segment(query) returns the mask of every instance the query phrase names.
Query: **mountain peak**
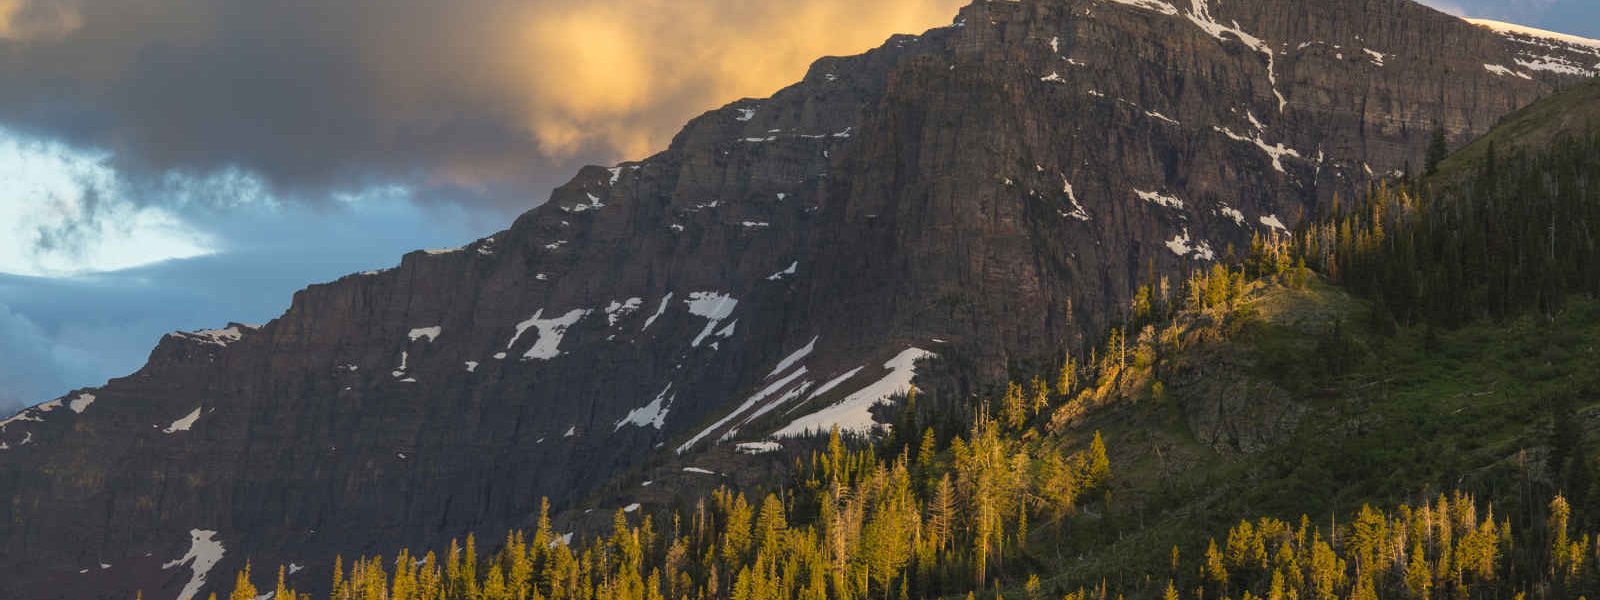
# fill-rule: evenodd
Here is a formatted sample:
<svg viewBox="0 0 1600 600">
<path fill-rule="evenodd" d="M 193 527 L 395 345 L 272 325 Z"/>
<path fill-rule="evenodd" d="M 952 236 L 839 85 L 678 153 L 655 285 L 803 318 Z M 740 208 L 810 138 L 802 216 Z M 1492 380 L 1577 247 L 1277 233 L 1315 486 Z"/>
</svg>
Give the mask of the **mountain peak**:
<svg viewBox="0 0 1600 600">
<path fill-rule="evenodd" d="M 170 337 L 143 371 L 95 390 L 92 411 L 41 411 L 0 425 L 0 492 L 13 499 L 11 518 L 0 520 L 0 568 L 0 597 L 75 597 L 127 590 L 156 579 L 127 557 L 182 557 L 195 531 L 215 532 L 231 561 L 323 563 L 339 548 L 429 546 L 468 531 L 499 532 L 537 512 L 539 497 L 570 507 L 645 463 L 737 444 L 750 448 L 839 425 L 864 432 L 878 429 L 871 407 L 910 386 L 919 358 L 937 354 L 973 382 L 999 380 L 1015 365 L 1056 358 L 1118 322 L 1141 285 L 1178 284 L 1262 236 L 1281 235 L 1327 205 L 1418 158 L 1436 126 L 1463 141 L 1575 76 L 1519 65 L 1525 44 L 1395 0 L 1391 19 L 1313 1 L 1284 12 L 1281 1 L 1084 0 L 973 4 L 953 26 L 895 39 L 864 55 L 818 60 L 804 80 L 764 99 L 741 100 L 690 121 L 665 152 L 618 168 L 586 168 L 508 229 L 457 251 L 407 254 L 398 267 L 307 288 L 284 315 L 259 328 Z M 74 575 L 90 557 L 120 566 L 88 578 Z"/>
</svg>

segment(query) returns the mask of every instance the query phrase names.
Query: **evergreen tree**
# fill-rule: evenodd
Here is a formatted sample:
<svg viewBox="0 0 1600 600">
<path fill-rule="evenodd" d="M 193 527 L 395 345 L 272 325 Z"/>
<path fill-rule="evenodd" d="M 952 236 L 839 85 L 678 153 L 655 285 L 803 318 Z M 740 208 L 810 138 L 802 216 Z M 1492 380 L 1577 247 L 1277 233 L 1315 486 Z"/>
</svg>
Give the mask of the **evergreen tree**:
<svg viewBox="0 0 1600 600">
<path fill-rule="evenodd" d="M 233 590 L 229 596 L 229 600 L 255 600 L 258 594 L 256 589 L 251 581 L 251 567 L 248 561 L 243 570 L 237 574 Z"/>
<path fill-rule="evenodd" d="M 1427 148 L 1425 159 L 1425 175 L 1430 177 L 1436 174 L 1439 166 L 1448 156 L 1449 150 L 1443 125 L 1436 125 Z"/>
</svg>

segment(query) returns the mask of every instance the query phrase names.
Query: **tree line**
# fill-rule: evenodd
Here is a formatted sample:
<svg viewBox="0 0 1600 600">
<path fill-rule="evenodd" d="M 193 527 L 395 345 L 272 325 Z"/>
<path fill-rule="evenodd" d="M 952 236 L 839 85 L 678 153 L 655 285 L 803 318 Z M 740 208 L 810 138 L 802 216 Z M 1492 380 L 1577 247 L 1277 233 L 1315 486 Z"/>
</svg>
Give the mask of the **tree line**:
<svg viewBox="0 0 1600 600">
<path fill-rule="evenodd" d="M 1297 236 L 1297 252 L 1325 276 L 1374 301 L 1379 320 L 1401 325 L 1427 323 L 1450 327 L 1481 319 L 1502 319 L 1530 312 L 1555 313 L 1572 294 L 1593 294 L 1600 290 L 1600 133 L 1563 137 L 1537 153 L 1520 151 L 1500 157 L 1491 143 L 1482 162 L 1455 177 L 1381 182 L 1351 206 L 1342 206 L 1336 197 L 1328 216 L 1313 223 Z"/>
</svg>

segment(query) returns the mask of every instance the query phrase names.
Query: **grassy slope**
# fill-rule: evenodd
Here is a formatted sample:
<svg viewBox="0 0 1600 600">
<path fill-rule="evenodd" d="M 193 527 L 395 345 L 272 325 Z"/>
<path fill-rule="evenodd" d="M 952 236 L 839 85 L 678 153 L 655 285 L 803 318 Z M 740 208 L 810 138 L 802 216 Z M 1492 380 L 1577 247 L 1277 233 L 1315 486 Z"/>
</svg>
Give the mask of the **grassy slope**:
<svg viewBox="0 0 1600 600">
<path fill-rule="evenodd" d="M 1488 133 L 1458 151 L 1440 165 L 1440 178 L 1447 181 L 1454 180 L 1477 171 L 1473 166 L 1482 163 L 1492 142 L 1501 158 L 1519 150 L 1536 152 L 1563 136 L 1592 130 L 1600 126 L 1600 79 L 1569 87 L 1505 117 Z"/>
<path fill-rule="evenodd" d="M 1498 513 L 1515 517 L 1548 497 L 1559 484 L 1546 465 L 1556 418 L 1578 419 L 1589 439 L 1600 407 L 1600 300 L 1576 300 L 1556 319 L 1529 317 L 1505 323 L 1479 323 L 1449 332 L 1414 326 L 1386 336 L 1371 331 L 1365 304 L 1335 287 L 1316 283 L 1307 291 L 1261 286 L 1232 314 L 1179 318 L 1183 339 L 1214 339 L 1209 343 L 1164 348 L 1153 367 L 1130 373 L 1121 398 L 1059 436 L 1071 443 L 1101 428 L 1112 451 L 1117 483 L 1108 511 L 1102 503 L 1034 534 L 1030 551 L 1038 569 L 1058 591 L 1092 584 L 1103 577 L 1125 589 L 1165 584 L 1171 548 L 1176 544 L 1190 568 L 1211 537 L 1221 537 L 1239 519 L 1270 515 L 1294 522 L 1303 514 L 1325 526 L 1367 504 L 1384 505 L 1421 500 L 1458 487 L 1494 501 Z M 1196 439 L 1186 418 L 1181 392 L 1161 402 L 1150 397 L 1149 382 L 1172 375 L 1171 365 L 1187 360 L 1216 362 L 1218 358 L 1253 366 L 1243 378 L 1280 388 L 1308 410 L 1295 431 L 1265 450 L 1249 454 L 1215 450 Z M 1502 119 L 1495 129 L 1445 160 L 1435 181 L 1446 183 L 1470 178 L 1493 144 L 1502 158 L 1518 151 L 1536 152 L 1556 139 L 1600 128 L 1600 79 L 1572 86 Z M 1327 368 L 1336 319 L 1358 360 L 1345 370 Z M 1558 412 L 1556 399 L 1571 399 L 1570 415 Z"/>
<path fill-rule="evenodd" d="M 1177 544 L 1191 567 L 1210 537 L 1225 536 L 1227 527 L 1242 518 L 1273 516 L 1294 522 L 1303 514 L 1320 523 L 1349 515 L 1363 504 L 1390 505 L 1460 488 L 1494 500 L 1500 515 L 1522 510 L 1525 478 L 1537 488 L 1550 486 L 1542 464 L 1552 425 L 1549 399 L 1558 394 L 1600 389 L 1600 302 L 1580 301 L 1555 321 L 1528 319 L 1502 324 L 1484 323 L 1449 332 L 1405 329 L 1392 336 L 1367 333 L 1364 305 L 1335 288 L 1317 284 L 1306 292 L 1277 287 L 1257 289 L 1240 310 L 1206 323 L 1185 318 L 1188 335 L 1222 335 L 1221 341 L 1186 347 L 1129 379 L 1160 377 L 1166 366 L 1188 352 L 1229 353 L 1255 368 L 1247 375 L 1278 385 L 1309 410 L 1297 429 L 1272 448 L 1252 454 L 1218 452 L 1197 441 L 1184 421 L 1181 397 L 1158 403 L 1141 384 L 1127 386 L 1132 392 L 1063 435 L 1069 438 L 1104 429 L 1118 481 L 1108 514 L 1102 502 L 1034 535 L 1031 553 L 1048 582 L 1067 590 L 1105 578 L 1136 588 L 1147 577 L 1164 584 L 1171 547 Z M 1348 372 L 1335 374 L 1323 368 L 1333 318 L 1342 319 L 1362 358 Z M 1600 405 L 1593 394 L 1578 400 L 1577 413 Z"/>
</svg>

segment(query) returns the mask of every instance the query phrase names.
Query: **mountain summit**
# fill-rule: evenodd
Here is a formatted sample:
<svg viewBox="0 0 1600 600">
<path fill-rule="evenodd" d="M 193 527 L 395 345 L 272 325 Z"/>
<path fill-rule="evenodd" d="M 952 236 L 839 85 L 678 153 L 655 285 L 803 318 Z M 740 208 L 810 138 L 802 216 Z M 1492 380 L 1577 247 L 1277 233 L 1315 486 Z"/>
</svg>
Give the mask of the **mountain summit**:
<svg viewBox="0 0 1600 600">
<path fill-rule="evenodd" d="M 196 596 L 247 556 L 300 565 L 329 562 L 333 550 L 430 545 L 468 531 L 501 531 L 536 514 L 540 496 L 566 507 L 645 462 L 741 443 L 758 452 L 836 425 L 859 433 L 877 428 L 869 406 L 909 385 L 921 359 L 939 355 L 976 379 L 1002 376 L 1010 364 L 1044 358 L 1062 342 L 1097 337 L 1127 306 L 1138 284 L 1208 266 L 1257 237 L 1286 232 L 1315 212 L 1420 159 L 1435 128 L 1462 143 L 1557 87 L 1600 70 L 1600 47 L 1516 30 L 1481 27 L 1405 0 L 1027 0 L 972 3 L 947 27 L 891 40 L 862 56 L 819 59 L 802 80 L 769 98 L 741 100 L 691 120 L 665 151 L 641 161 L 585 169 L 509 228 L 459 249 L 410 253 L 393 269 L 356 275 L 299 292 L 286 314 L 263 326 L 167 335 L 135 374 L 28 409 L 0 424 L 0 494 L 8 498 L 0 534 L 0 597 Z"/>
</svg>

